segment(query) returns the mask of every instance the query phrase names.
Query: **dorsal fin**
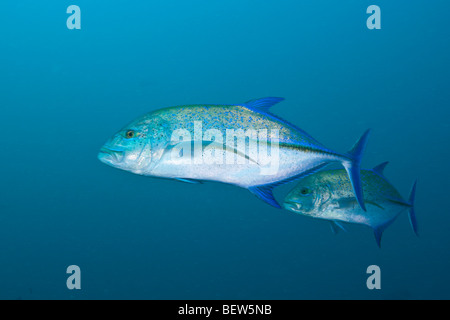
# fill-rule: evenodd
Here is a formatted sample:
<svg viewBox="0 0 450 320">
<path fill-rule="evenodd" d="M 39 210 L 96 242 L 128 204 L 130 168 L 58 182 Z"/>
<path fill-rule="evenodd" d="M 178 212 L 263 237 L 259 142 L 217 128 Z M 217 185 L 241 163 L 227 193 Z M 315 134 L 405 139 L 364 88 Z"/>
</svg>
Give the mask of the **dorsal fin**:
<svg viewBox="0 0 450 320">
<path fill-rule="evenodd" d="M 385 162 L 384 162 L 374 167 L 373 170 L 375 172 L 381 176 L 384 176 L 383 172 L 386 166 L 389 162 L 387 161 Z"/>
<path fill-rule="evenodd" d="M 276 97 L 265 97 L 267 98 L 262 98 L 249 101 L 244 104 L 245 107 L 258 111 L 268 112 L 269 109 L 274 105 L 284 100 L 284 98 Z"/>
</svg>

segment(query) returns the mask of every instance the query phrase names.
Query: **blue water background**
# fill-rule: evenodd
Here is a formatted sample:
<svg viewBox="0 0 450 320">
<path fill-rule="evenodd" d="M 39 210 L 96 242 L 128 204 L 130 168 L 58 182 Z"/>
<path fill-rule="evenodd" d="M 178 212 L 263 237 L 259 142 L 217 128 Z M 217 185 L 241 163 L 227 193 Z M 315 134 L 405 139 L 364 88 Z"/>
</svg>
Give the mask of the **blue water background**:
<svg viewBox="0 0 450 320">
<path fill-rule="evenodd" d="M 0 197 L 0 299 L 450 299 L 449 171 L 450 40 L 449 1 L 307 1 L 237 0 L 217 1 L 181 0 L 123 1 L 7 1 L 2 2 L 0 13 L 0 104 L 1 108 Z M 168 106 L 199 103 L 234 104 L 265 96 L 282 96 L 287 99 L 271 111 L 304 129 L 327 147 L 345 152 L 368 127 L 373 130 L 362 164 L 366 169 L 390 160 L 385 174 L 406 198 L 414 179 L 418 179 L 416 207 L 420 238 L 414 235 L 404 214 L 384 232 L 381 250 L 377 247 L 371 230 L 362 226 L 348 225 L 348 233 L 332 234 L 327 223 L 272 208 L 241 188 L 215 183 L 192 185 L 140 176 L 106 166 L 97 160 L 97 152 L 107 138 L 129 121 L 149 111 Z M 366 267 L 374 264 L 381 267 L 381 290 L 366 289 Z M 66 289 L 66 267 L 77 264 L 81 269 L 81 290 Z M 67 7 L 73 3 L 81 7 L 81 31 L 66 28 Z M 373 3 L 381 7 L 381 30 L 368 30 L 366 8 Z M 275 194 L 280 200 L 289 189 L 280 188 Z"/>
</svg>

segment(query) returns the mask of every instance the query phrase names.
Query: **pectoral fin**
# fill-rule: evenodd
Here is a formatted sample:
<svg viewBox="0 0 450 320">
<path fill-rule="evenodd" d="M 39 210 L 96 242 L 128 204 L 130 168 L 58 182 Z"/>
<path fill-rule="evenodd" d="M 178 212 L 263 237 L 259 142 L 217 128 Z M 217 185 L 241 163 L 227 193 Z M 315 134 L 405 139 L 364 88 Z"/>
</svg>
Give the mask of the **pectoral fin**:
<svg viewBox="0 0 450 320">
<path fill-rule="evenodd" d="M 257 161 L 257 160 L 250 157 L 246 154 L 240 151 L 225 144 L 212 143 L 211 145 L 210 143 L 210 148 L 214 148 L 215 147 L 223 149 L 221 150 L 226 150 L 227 152 L 236 153 L 236 155 L 244 158 L 250 162 L 254 163 L 255 164 L 260 165 Z"/>
<path fill-rule="evenodd" d="M 350 198 L 342 198 L 338 200 L 337 199 L 338 209 L 352 209 L 356 206 L 358 206 L 358 204 L 356 200 L 357 199 L 352 197 Z"/>
<path fill-rule="evenodd" d="M 342 198 L 337 201 L 337 202 L 339 206 L 338 208 L 341 209 L 352 209 L 359 205 L 356 199 L 357 198 L 351 197 L 349 198 Z M 382 206 L 375 202 L 369 200 L 365 200 L 365 203 L 375 206 L 383 210 L 385 210 Z"/>
<path fill-rule="evenodd" d="M 205 148 L 211 149 L 226 150 L 226 152 L 235 153 L 237 156 L 242 157 L 255 164 L 259 165 L 256 159 L 254 159 L 245 154 L 245 151 L 243 152 L 227 145 L 228 144 L 218 143 L 214 141 L 203 140 L 199 141 L 192 140 L 188 141 L 173 142 L 169 143 L 164 151 L 164 155 L 174 149 L 179 150 L 178 156 L 181 157 L 186 156 L 185 152 L 191 152 L 191 157 L 195 157 L 195 143 L 201 143 L 201 152 L 204 152 Z"/>
</svg>

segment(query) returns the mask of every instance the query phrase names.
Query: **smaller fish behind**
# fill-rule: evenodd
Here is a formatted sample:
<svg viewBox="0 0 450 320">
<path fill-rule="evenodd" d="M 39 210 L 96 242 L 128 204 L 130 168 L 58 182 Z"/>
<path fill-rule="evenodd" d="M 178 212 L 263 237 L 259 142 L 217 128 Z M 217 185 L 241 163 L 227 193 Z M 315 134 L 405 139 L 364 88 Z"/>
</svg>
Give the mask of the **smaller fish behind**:
<svg viewBox="0 0 450 320">
<path fill-rule="evenodd" d="M 381 239 L 382 233 L 403 211 L 408 210 L 410 222 L 414 232 L 418 236 L 418 231 L 414 207 L 414 202 L 416 186 L 415 182 L 410 193 L 409 200 L 404 200 L 396 189 L 387 180 L 383 175 L 383 171 L 388 162 L 384 162 L 371 170 L 361 170 L 361 179 L 367 211 L 363 211 L 354 197 L 352 187 L 345 170 L 333 170 L 321 171 L 310 175 L 300 180 L 296 186 L 286 197 L 284 201 L 284 208 L 290 211 L 314 218 L 329 220 L 332 224 L 332 228 L 335 232 L 342 227 L 339 222 L 345 222 L 366 225 L 374 230 L 377 245 L 381 247 Z"/>
</svg>

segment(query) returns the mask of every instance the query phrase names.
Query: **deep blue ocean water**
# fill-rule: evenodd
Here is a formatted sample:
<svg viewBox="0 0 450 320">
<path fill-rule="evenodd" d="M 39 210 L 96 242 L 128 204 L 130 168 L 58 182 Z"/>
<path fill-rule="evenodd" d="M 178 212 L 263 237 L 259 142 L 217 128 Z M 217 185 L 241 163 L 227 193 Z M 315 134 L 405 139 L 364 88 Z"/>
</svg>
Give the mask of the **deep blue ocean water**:
<svg viewBox="0 0 450 320">
<path fill-rule="evenodd" d="M 10 1 L 2 1 L 0 13 L 0 91 L 2 146 L 0 165 L 0 299 L 449 299 L 450 278 L 450 216 L 448 210 L 449 177 L 447 162 L 449 155 L 450 55 L 449 1 L 276 1 L 272 0 L 182 1 Z M 417 177 L 416 209 L 420 238 L 413 234 L 405 213 L 384 232 L 381 249 L 377 247 L 371 229 L 349 224 L 347 233 L 332 234 L 327 223 L 272 208 L 241 188 L 217 183 L 194 185 L 140 176 L 106 166 L 97 160 L 98 149 L 116 130 L 142 114 L 162 107 L 186 104 L 235 104 L 266 96 L 286 97 L 285 101 L 273 107 L 271 111 L 297 125 L 334 151 L 346 151 L 368 127 L 373 130 L 362 162 L 365 169 L 390 160 L 385 174 L 405 197 Z M 381 8 L 381 30 L 368 30 L 366 7 L 374 4 Z M 366 286 L 368 265 L 378 265 L 381 270 L 381 290 L 369 290 Z M 68 265 L 78 265 L 81 270 L 81 290 L 69 290 L 66 285 Z M 68 30 L 66 7 L 74 4 L 81 8 L 81 29 Z M 293 184 L 275 190 L 280 200 Z"/>
</svg>

